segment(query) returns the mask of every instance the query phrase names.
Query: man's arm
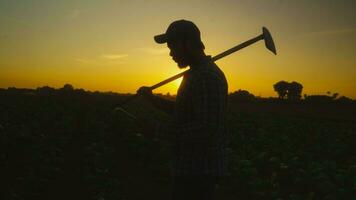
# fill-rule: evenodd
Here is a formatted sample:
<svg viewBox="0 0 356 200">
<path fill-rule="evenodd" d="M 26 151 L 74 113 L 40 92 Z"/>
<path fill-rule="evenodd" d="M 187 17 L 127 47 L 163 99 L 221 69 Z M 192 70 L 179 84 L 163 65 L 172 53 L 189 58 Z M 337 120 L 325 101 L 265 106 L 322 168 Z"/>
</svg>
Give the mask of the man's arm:
<svg viewBox="0 0 356 200">
<path fill-rule="evenodd" d="M 175 106 L 175 102 L 170 100 L 159 97 L 152 94 L 152 90 L 149 87 L 144 86 L 140 88 L 139 89 L 136 93 L 144 97 L 150 101 L 155 107 L 167 113 L 168 114 L 173 114 L 174 112 Z"/>
</svg>

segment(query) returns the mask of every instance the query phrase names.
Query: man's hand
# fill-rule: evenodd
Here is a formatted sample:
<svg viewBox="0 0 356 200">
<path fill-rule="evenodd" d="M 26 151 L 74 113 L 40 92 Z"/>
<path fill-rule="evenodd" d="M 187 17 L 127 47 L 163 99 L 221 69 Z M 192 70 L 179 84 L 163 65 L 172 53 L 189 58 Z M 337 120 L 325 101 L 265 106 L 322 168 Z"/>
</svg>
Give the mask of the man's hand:
<svg viewBox="0 0 356 200">
<path fill-rule="evenodd" d="M 142 118 L 140 118 L 136 120 L 136 124 L 139 132 L 141 134 L 145 137 L 150 139 L 154 139 L 155 131 L 155 123 L 154 125 L 153 121 Z"/>
<path fill-rule="evenodd" d="M 151 87 L 143 86 L 141 87 L 137 90 L 137 94 L 149 99 L 151 99 L 153 97 L 152 90 L 149 88 Z"/>
</svg>

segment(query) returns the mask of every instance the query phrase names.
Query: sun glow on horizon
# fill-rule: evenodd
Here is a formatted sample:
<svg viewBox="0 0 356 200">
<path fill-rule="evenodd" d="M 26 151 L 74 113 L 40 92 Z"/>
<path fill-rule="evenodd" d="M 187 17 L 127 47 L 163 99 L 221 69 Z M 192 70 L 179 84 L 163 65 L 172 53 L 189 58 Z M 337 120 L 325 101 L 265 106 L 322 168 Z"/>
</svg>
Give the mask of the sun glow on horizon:
<svg viewBox="0 0 356 200">
<path fill-rule="evenodd" d="M 149 1 L 128 0 L 116 1 L 49 1 L 39 3 L 32 0 L 20 2 L 16 1 L 0 1 L 0 26 L 2 31 L 0 35 L 0 88 L 14 87 L 29 88 L 41 87 L 46 85 L 57 88 L 67 83 L 71 84 L 76 88 L 81 88 L 92 91 L 110 91 L 122 93 L 134 93 L 139 87 L 152 85 L 181 72 L 169 56 L 169 51 L 166 45 L 155 44 L 153 36 L 164 32 L 171 22 L 178 19 L 187 19 L 195 22 L 200 29 L 207 54 L 214 56 L 221 52 L 260 34 L 262 26 L 266 26 L 270 31 L 276 44 L 277 57 L 267 51 L 262 41 L 216 62 L 227 77 L 230 92 L 242 89 L 262 97 L 277 96 L 272 85 L 280 80 L 301 82 L 304 87 L 303 94 L 326 94 L 327 91 L 336 92 L 347 97 L 356 98 L 356 49 L 354 45 L 356 41 L 356 4 L 350 0 L 330 1 L 320 0 L 280 1 L 238 0 L 234 1 L 224 0 L 219 1 L 207 0 L 203 4 L 197 0 L 183 0 L 179 2 L 159 0 Z M 181 78 L 153 92 L 176 94 Z"/>
</svg>

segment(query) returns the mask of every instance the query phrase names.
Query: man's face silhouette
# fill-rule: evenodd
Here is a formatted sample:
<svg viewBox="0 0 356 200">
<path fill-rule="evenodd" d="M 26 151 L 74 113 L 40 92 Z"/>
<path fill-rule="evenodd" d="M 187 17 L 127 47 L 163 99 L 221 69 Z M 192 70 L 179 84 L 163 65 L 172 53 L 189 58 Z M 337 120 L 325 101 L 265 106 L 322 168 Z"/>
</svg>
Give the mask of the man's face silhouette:
<svg viewBox="0 0 356 200">
<path fill-rule="evenodd" d="M 184 68 L 188 66 L 189 65 L 188 52 L 185 43 L 181 41 L 178 41 L 174 42 L 167 42 L 167 45 L 170 50 L 170 55 L 175 62 L 177 63 L 179 68 Z"/>
</svg>

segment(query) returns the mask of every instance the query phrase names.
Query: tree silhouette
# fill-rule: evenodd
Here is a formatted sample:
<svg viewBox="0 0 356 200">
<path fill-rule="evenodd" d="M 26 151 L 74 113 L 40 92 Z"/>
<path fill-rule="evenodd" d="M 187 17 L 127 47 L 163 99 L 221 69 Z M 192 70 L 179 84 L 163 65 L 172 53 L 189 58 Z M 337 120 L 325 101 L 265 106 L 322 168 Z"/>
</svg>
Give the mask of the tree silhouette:
<svg viewBox="0 0 356 200">
<path fill-rule="evenodd" d="M 289 82 L 288 89 L 287 98 L 290 100 L 299 100 L 301 99 L 301 95 L 303 87 L 300 83 L 294 81 L 290 83 Z"/>
<path fill-rule="evenodd" d="M 302 84 L 299 83 L 294 81 L 290 83 L 285 81 L 280 81 L 273 85 L 275 91 L 278 93 L 279 97 L 279 98 L 284 99 L 285 97 L 290 100 L 300 100 L 301 98 L 302 91 L 303 87 Z"/>
<path fill-rule="evenodd" d="M 277 83 L 273 85 L 275 91 L 278 93 L 279 97 L 279 98 L 284 99 L 286 96 L 288 92 L 289 84 L 288 82 L 284 81 L 281 81 L 277 82 Z"/>
</svg>

